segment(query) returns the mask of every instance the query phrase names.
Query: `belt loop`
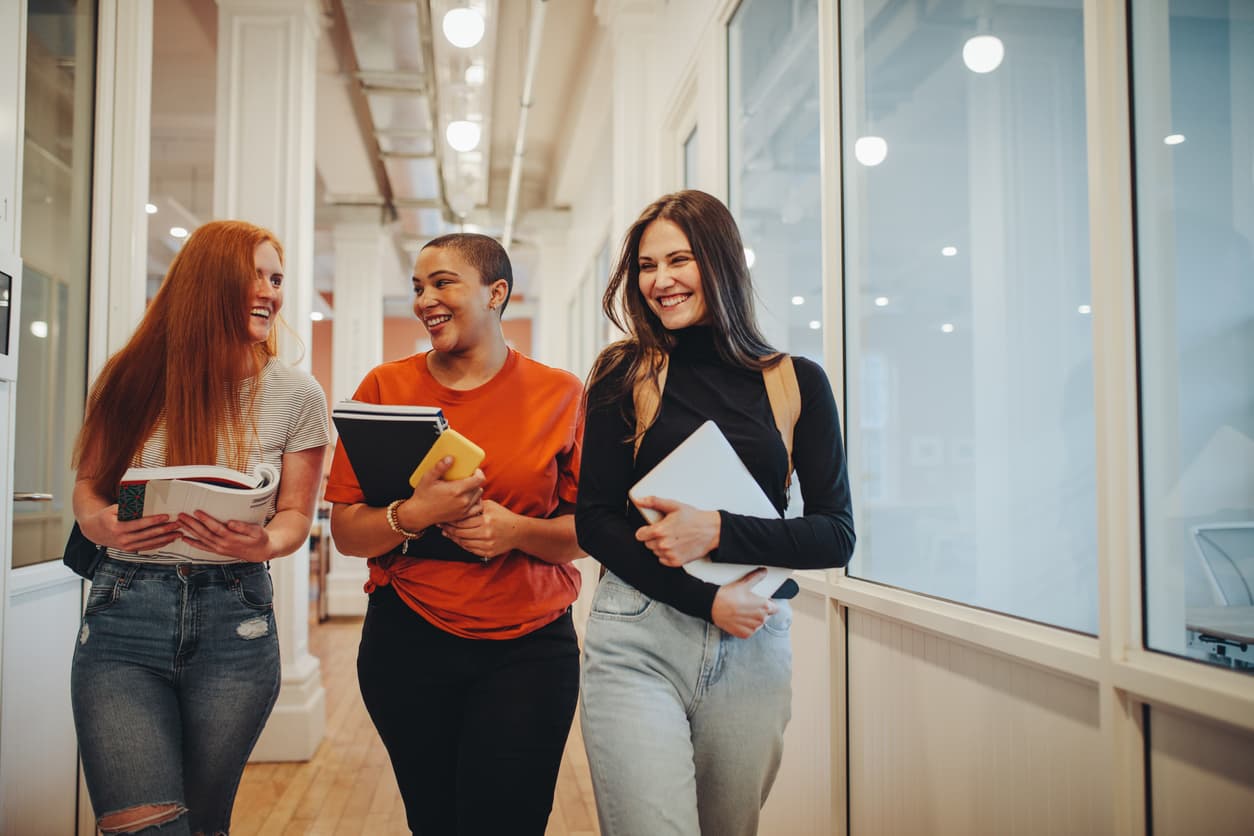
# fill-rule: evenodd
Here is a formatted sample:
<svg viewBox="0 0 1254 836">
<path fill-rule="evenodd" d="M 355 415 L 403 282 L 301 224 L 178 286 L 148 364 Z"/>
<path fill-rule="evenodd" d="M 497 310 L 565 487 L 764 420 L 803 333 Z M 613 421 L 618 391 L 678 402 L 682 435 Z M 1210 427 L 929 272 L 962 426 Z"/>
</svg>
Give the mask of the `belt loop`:
<svg viewBox="0 0 1254 836">
<path fill-rule="evenodd" d="M 230 564 L 224 564 L 219 565 L 222 574 L 228 586 L 232 585 L 237 582 L 237 577 Z"/>
<path fill-rule="evenodd" d="M 129 588 L 132 580 L 135 575 L 140 568 L 139 564 L 129 561 L 115 561 L 123 566 L 123 571 L 118 583 L 120 588 Z"/>
</svg>

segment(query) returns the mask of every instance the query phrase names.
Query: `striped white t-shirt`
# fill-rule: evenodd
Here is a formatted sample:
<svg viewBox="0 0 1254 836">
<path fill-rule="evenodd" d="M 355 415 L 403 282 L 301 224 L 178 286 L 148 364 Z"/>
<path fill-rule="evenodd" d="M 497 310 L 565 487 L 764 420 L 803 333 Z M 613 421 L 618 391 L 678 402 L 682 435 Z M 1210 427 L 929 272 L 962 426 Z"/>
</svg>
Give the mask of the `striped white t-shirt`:
<svg viewBox="0 0 1254 836">
<path fill-rule="evenodd" d="M 252 395 L 252 386 L 259 385 L 254 411 L 257 435 L 251 447 L 245 472 L 250 472 L 261 462 L 273 465 L 282 477 L 282 455 L 325 445 L 329 442 L 326 399 L 320 386 L 310 375 L 271 357 L 259 376 L 244 381 L 237 394 L 245 406 Z M 167 433 L 164 419 L 160 419 L 153 433 L 144 446 L 135 467 L 160 467 L 166 464 Z M 109 549 L 110 557 L 136 562 L 169 564 L 189 562 L 187 556 L 162 553 L 143 555 Z M 197 558 L 197 563 L 230 563 L 238 561 L 232 557 Z M 215 465 L 229 466 L 225 448 L 220 440 Z M 271 499 L 266 517 L 267 523 L 276 513 L 277 497 Z"/>
</svg>

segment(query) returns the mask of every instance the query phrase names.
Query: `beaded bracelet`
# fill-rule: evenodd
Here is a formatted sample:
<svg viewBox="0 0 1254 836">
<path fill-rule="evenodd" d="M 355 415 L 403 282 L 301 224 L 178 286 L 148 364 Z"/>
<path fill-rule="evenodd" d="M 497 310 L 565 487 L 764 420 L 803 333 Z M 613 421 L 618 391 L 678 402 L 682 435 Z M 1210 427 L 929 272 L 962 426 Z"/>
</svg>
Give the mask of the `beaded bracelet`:
<svg viewBox="0 0 1254 836">
<path fill-rule="evenodd" d="M 401 549 L 401 554 L 406 555 L 408 546 L 411 540 L 420 538 L 425 531 L 413 532 L 406 529 L 401 526 L 398 518 L 397 510 L 404 500 L 396 500 L 388 505 L 386 511 L 386 518 L 389 526 L 394 533 L 404 538 Z"/>
</svg>

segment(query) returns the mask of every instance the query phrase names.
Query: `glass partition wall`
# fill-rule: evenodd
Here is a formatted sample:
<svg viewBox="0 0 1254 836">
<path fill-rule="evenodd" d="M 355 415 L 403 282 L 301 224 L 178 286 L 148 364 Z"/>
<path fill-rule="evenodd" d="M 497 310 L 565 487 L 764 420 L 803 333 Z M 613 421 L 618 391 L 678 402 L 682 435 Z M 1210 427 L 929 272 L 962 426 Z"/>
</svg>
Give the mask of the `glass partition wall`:
<svg viewBox="0 0 1254 836">
<path fill-rule="evenodd" d="M 729 206 L 739 225 L 757 296 L 758 318 L 769 341 L 776 347 L 822 363 L 822 294 L 819 126 L 819 78 L 817 0 L 782 3 L 771 0 L 743 0 L 728 25 L 729 155 Z"/>
<path fill-rule="evenodd" d="M 1147 647 L 1249 671 L 1254 669 L 1254 7 L 1247 3 L 1133 2 L 1129 25 L 1132 61 L 1145 571 L 1145 638 Z"/>
<path fill-rule="evenodd" d="M 1098 632 L 1094 425 L 1082 1 L 1009 4 L 942 0 L 924 5 L 850 0 L 840 4 L 844 262 L 850 459 L 860 511 L 859 550 L 849 572 L 855 576 L 1087 633 Z"/>
<path fill-rule="evenodd" d="M 14 505 L 12 562 L 14 568 L 60 559 L 73 518 L 70 499 L 73 483 L 70 455 L 85 404 L 86 376 L 93 112 L 95 97 L 96 3 L 29 0 L 28 12 L 22 194 L 22 241 L 23 277 L 14 454 L 14 487 L 17 492 L 51 497 L 43 502 L 19 501 Z"/>
</svg>

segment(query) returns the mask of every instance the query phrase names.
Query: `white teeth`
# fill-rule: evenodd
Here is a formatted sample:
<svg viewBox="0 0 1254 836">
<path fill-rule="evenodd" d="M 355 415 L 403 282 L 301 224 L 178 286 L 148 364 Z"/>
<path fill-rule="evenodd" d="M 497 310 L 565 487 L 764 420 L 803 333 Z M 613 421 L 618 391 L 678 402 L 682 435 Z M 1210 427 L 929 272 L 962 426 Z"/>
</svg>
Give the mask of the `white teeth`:
<svg viewBox="0 0 1254 836">
<path fill-rule="evenodd" d="M 690 298 L 691 294 L 684 294 L 682 295 L 677 295 L 662 297 L 659 300 L 659 304 L 665 308 L 673 307 Z"/>
<path fill-rule="evenodd" d="M 269 310 L 264 308 L 254 308 L 251 310 L 251 314 L 256 316 L 260 316 L 268 319 L 270 315 Z"/>
<path fill-rule="evenodd" d="M 451 315 L 441 315 L 439 316 L 429 317 L 424 320 L 425 324 L 429 327 L 437 326 L 452 319 Z"/>
</svg>

